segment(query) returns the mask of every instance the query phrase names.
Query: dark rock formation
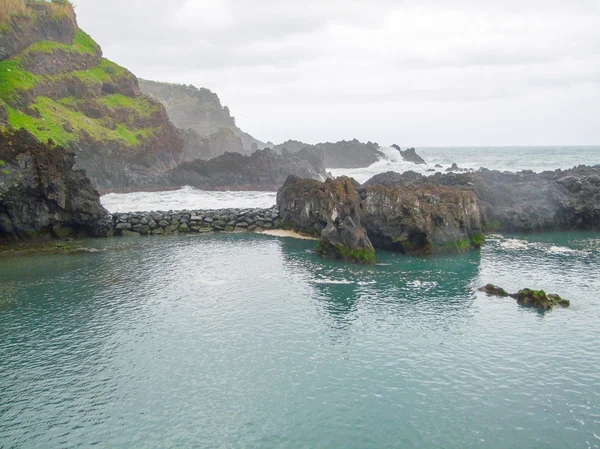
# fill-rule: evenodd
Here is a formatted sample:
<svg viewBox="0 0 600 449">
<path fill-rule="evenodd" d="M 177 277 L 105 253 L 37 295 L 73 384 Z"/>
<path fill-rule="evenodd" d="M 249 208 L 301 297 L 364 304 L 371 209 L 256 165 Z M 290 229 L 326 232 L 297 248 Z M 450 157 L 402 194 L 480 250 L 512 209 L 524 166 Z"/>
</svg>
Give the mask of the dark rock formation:
<svg viewBox="0 0 600 449">
<path fill-rule="evenodd" d="M 410 148 L 404 151 L 403 152 L 398 145 L 394 144 L 391 146 L 396 149 L 401 155 L 404 161 L 411 162 L 418 165 L 422 164 L 427 165 L 425 161 L 422 157 L 417 154 L 415 148 Z"/>
<path fill-rule="evenodd" d="M 289 175 L 325 180 L 326 176 L 322 151 L 313 147 L 303 149 L 299 152 L 285 156 L 278 154 L 271 150 L 260 150 L 248 156 L 235 153 L 226 153 L 216 158 L 208 160 L 197 160 L 182 163 L 168 174 L 172 185 L 188 185 L 207 190 L 268 190 L 275 191 L 282 186 Z"/>
<path fill-rule="evenodd" d="M 210 159 L 221 155 L 225 153 L 246 153 L 241 139 L 229 128 L 222 128 L 218 131 L 209 135 L 201 135 L 191 129 L 181 131 L 185 141 L 184 151 L 180 158 L 180 162 L 187 162 L 199 159 Z"/>
<path fill-rule="evenodd" d="M 372 142 L 363 143 L 354 138 L 352 141 L 345 141 L 320 143 L 315 146 L 323 150 L 325 157 L 325 166 L 328 168 L 355 168 L 366 167 L 380 160 L 384 155 L 381 151 L 379 145 Z M 274 149 L 281 152 L 285 151 L 296 152 L 310 145 L 299 141 L 289 140 L 281 144 L 275 146 Z"/>
<path fill-rule="evenodd" d="M 100 203 L 98 194 L 83 171 L 73 169 L 75 156 L 61 147 L 41 143 L 26 130 L 0 132 L 0 240 L 46 236 L 62 237 L 79 235 L 92 236 L 108 235 L 112 230 L 110 216 Z"/>
<path fill-rule="evenodd" d="M 362 223 L 375 247 L 411 254 L 425 254 L 463 252 L 481 245 L 483 241 L 479 210 L 476 197 L 473 193 L 447 187 L 427 185 L 417 187 L 386 183 L 378 184 L 371 180 L 369 184 L 362 186 L 359 190 L 362 199 L 361 208 Z"/>
<path fill-rule="evenodd" d="M 515 294 L 509 294 L 503 289 L 492 284 L 488 284 L 485 286 L 480 288 L 479 290 L 491 296 L 507 297 L 509 296 L 517 300 L 519 304 L 536 308 L 542 310 L 550 310 L 556 306 L 566 307 L 570 307 L 570 301 L 566 300 L 555 294 L 547 294 L 542 290 L 535 290 L 527 288 L 521 290 Z"/>
<path fill-rule="evenodd" d="M 600 230 L 600 166 L 589 167 L 581 166 L 567 170 L 559 170 L 536 173 L 529 171 L 513 173 L 481 169 L 476 172 L 462 173 L 437 173 L 428 177 L 413 172 L 380 174 L 368 181 L 365 185 L 376 183 L 419 187 L 426 185 L 444 186 L 475 193 L 481 214 L 482 228 L 487 231 L 533 232 L 576 229 L 585 230 Z"/>
<path fill-rule="evenodd" d="M 321 182 L 290 176 L 282 188 L 278 191 L 277 202 L 284 225 L 293 228 L 298 231 L 320 237 L 320 241 L 317 251 L 322 257 L 341 259 L 351 262 L 364 263 L 371 263 L 375 261 L 375 251 L 364 229 L 361 225 L 360 210 L 360 198 L 357 191 L 358 186 L 353 179 L 346 177 L 331 179 Z"/>
<path fill-rule="evenodd" d="M 331 221 L 321 233 L 321 239 L 316 251 L 323 258 L 341 259 L 348 262 L 367 264 L 376 262 L 376 255 L 372 244 L 368 237 L 364 228 L 355 222 L 350 216 L 346 216 L 344 219 L 335 223 Z"/>
<path fill-rule="evenodd" d="M 352 193 L 336 194 L 333 187 L 339 185 L 340 180 L 328 180 L 324 183 L 290 177 L 278 193 L 277 202 L 284 223 L 301 231 L 317 233 L 330 223 L 350 215 L 354 222 L 363 226 L 374 247 L 411 254 L 427 254 L 449 252 L 461 252 L 483 244 L 476 198 L 473 193 L 445 187 L 435 186 L 419 187 L 373 183 L 361 186 L 348 178 L 343 178 L 344 192 L 353 189 Z M 340 212 L 340 209 L 356 211 L 354 215 Z M 344 201 L 350 201 L 353 207 L 348 207 Z"/>
</svg>

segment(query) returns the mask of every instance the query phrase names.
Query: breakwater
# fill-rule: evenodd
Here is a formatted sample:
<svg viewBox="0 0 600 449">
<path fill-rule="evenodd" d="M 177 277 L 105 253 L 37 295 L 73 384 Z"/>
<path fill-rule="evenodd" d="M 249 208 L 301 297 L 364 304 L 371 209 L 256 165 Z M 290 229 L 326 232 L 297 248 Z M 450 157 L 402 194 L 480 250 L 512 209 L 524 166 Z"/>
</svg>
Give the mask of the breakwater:
<svg viewBox="0 0 600 449">
<path fill-rule="evenodd" d="M 203 210 L 161 211 L 118 213 L 112 214 L 112 221 L 115 235 L 131 236 L 144 235 L 159 235 L 179 233 L 239 232 L 259 232 L 270 229 L 281 229 L 282 221 L 279 215 L 279 209 L 275 206 L 271 208 Z"/>
</svg>

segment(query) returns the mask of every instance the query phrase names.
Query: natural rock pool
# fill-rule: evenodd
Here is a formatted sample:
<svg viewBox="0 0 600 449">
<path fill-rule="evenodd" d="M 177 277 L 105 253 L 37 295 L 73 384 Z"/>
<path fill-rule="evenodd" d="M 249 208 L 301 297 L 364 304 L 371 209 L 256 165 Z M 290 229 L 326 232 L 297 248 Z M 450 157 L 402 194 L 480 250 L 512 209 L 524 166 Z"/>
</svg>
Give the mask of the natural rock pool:
<svg viewBox="0 0 600 449">
<path fill-rule="evenodd" d="M 596 233 L 559 233 L 527 236 L 493 235 L 481 250 L 462 255 L 422 258 L 378 251 L 379 265 L 357 266 L 322 260 L 314 252 L 315 242 L 245 234 L 98 239 L 72 243 L 95 250 L 70 254 L 0 255 L 0 447 L 130 447 L 442 448 L 600 448 L 600 236 Z M 543 288 L 571 300 L 571 308 L 544 313 L 519 306 L 513 299 L 488 297 L 476 288 L 492 282 L 514 292 L 523 287 Z"/>
</svg>

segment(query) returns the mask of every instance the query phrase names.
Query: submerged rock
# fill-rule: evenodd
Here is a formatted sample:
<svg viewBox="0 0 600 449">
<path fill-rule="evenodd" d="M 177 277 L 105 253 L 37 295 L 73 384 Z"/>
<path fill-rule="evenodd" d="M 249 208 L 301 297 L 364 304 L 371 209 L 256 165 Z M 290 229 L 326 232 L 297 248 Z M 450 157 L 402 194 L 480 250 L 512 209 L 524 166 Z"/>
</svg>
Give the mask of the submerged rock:
<svg viewBox="0 0 600 449">
<path fill-rule="evenodd" d="M 515 298 L 519 304 L 533 307 L 545 310 L 549 310 L 558 305 L 564 307 L 570 307 L 570 301 L 566 300 L 555 294 L 547 294 L 542 290 L 534 290 L 526 288 L 519 291 L 517 294 L 511 295 L 511 297 Z"/>
<path fill-rule="evenodd" d="M 479 291 L 483 292 L 491 296 L 507 297 L 510 295 L 503 288 L 496 286 L 493 284 L 488 284 L 478 289 L 480 290 Z"/>
<path fill-rule="evenodd" d="M 519 304 L 536 308 L 542 310 L 550 310 L 556 306 L 566 307 L 570 307 L 570 301 L 562 298 L 556 294 L 547 294 L 542 290 L 535 290 L 527 288 L 521 290 L 517 293 L 513 294 L 508 294 L 504 289 L 493 284 L 488 284 L 478 289 L 483 292 L 491 296 L 506 297 L 511 297 L 517 300 Z"/>
</svg>

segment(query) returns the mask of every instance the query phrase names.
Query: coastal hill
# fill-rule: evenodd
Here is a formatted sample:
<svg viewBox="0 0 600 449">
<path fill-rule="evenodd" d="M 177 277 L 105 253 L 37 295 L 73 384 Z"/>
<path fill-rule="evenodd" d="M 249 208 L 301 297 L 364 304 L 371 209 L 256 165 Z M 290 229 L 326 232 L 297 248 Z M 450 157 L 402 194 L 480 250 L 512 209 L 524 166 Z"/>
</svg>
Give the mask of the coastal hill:
<svg viewBox="0 0 600 449">
<path fill-rule="evenodd" d="M 185 139 L 170 121 L 164 108 L 159 102 L 141 94 L 136 77 L 129 71 L 103 57 L 101 47 L 88 35 L 79 29 L 72 5 L 66 0 L 47 2 L 12 0 L 3 6 L 0 29 L 0 118 L 2 124 L 26 129 L 43 142 L 49 139 L 74 151 L 77 156 L 77 167 L 85 169 L 96 188 L 105 188 L 147 184 L 151 182 L 152 175 L 175 166 L 186 145 Z"/>
<path fill-rule="evenodd" d="M 183 163 L 211 159 L 228 152 L 247 154 L 264 144 L 238 129 L 227 107 L 223 107 L 215 94 L 205 89 L 148 82 L 141 83 L 152 96 L 144 95 L 137 77 L 126 69 L 103 57 L 101 48 L 93 39 L 78 27 L 72 4 L 66 0 L 43 1 L 29 0 L 6 0 L 0 6 L 0 128 L 24 128 L 42 142 L 51 141 L 51 145 L 59 145 L 75 153 L 76 168 L 85 169 L 94 187 L 104 192 L 171 187 L 173 169 Z M 276 158 L 273 154 L 265 171 L 272 170 L 282 185 L 286 175 L 292 173 L 310 177 L 321 171 L 322 160 L 314 165 L 312 160 L 305 172 L 286 172 L 291 167 L 299 167 L 294 158 Z M 162 100 L 166 103 L 178 124 L 196 129 L 179 129 L 170 119 Z M 186 167 L 186 177 L 195 179 L 189 170 L 203 164 L 193 164 Z M 228 166 L 219 167 L 221 173 L 233 173 Z M 267 172 L 264 179 L 276 179 Z M 227 165 L 229 158 L 222 158 L 220 162 Z M 261 184 L 254 187 L 261 190 L 266 187 Z"/>
<path fill-rule="evenodd" d="M 236 124 L 227 106 L 223 106 L 217 94 L 205 88 L 197 88 L 192 85 L 186 85 L 157 82 L 139 79 L 139 84 L 143 93 L 159 101 L 164 105 L 171 120 L 178 128 L 191 129 L 203 136 L 209 136 L 221 133 L 225 130 L 228 130 L 241 141 L 241 146 L 235 148 L 230 141 L 229 147 L 216 148 L 212 157 L 217 156 L 226 152 L 236 152 L 248 154 L 255 150 L 264 148 L 265 144 L 240 129 Z M 215 139 L 215 135 L 211 139 Z"/>
</svg>

